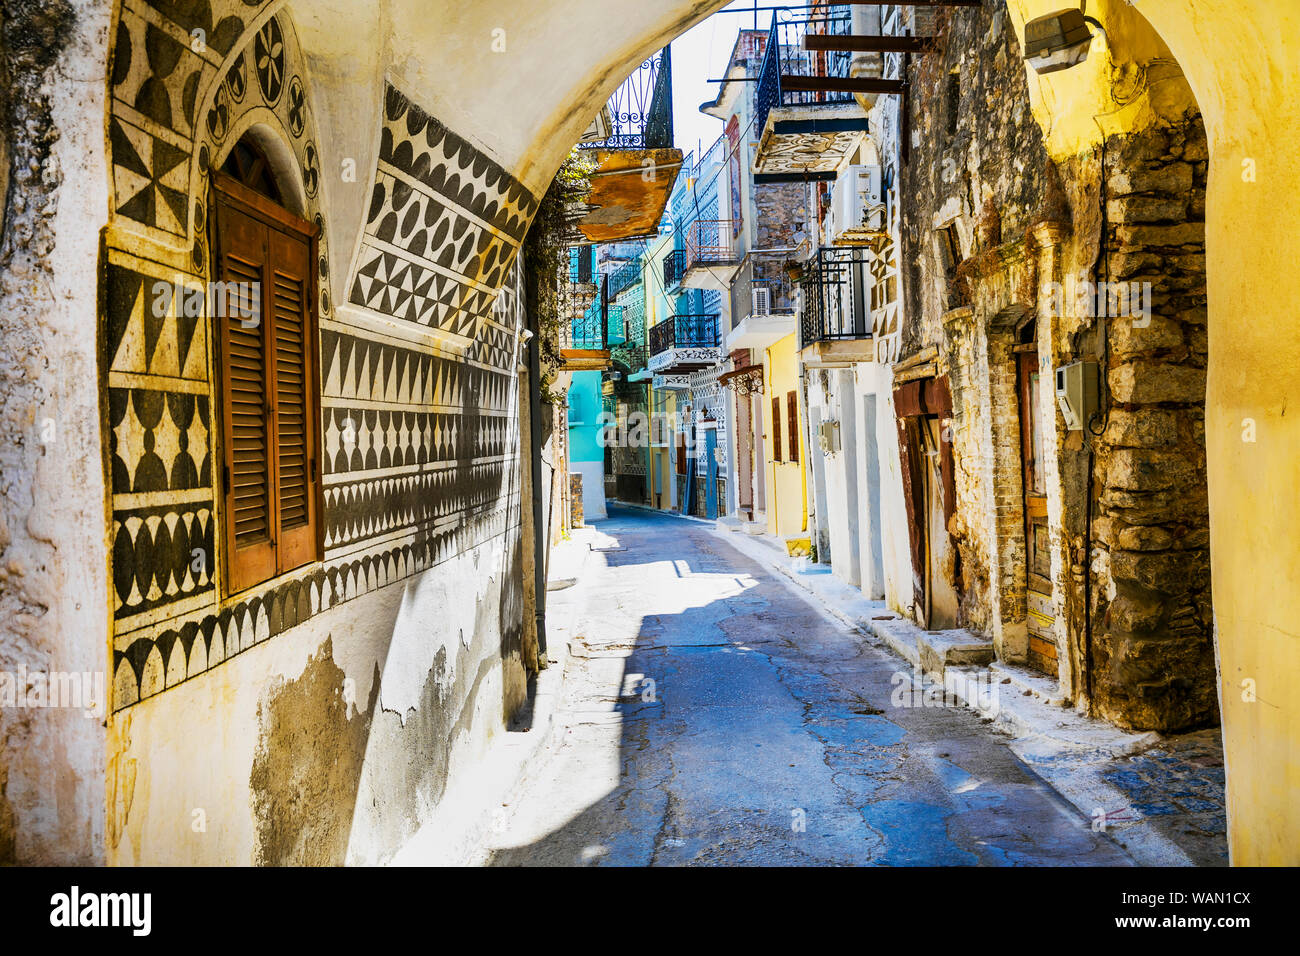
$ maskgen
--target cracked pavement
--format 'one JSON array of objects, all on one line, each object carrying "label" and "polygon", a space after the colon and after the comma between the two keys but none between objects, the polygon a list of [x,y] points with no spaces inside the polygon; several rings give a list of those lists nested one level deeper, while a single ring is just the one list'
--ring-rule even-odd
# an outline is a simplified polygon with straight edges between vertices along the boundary
[{"label": "cracked pavement", "polygon": [[500,813],[487,855],[492,865],[1130,865],[1130,856],[1034,774],[969,709],[894,705],[911,670],[869,636],[853,631],[814,605],[792,584],[735,550],[706,526],[670,516],[615,508],[596,528],[626,550],[590,554],[585,572],[567,597],[576,609],[555,744]]}]

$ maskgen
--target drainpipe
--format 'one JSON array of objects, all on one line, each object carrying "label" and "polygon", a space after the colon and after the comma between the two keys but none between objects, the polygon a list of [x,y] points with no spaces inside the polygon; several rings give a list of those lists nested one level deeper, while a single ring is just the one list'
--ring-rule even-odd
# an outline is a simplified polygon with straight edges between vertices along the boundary
[{"label": "drainpipe", "polygon": [[528,325],[531,335],[527,344],[529,392],[532,493],[532,518],[534,530],[534,575],[538,670],[545,669],[547,652],[545,621],[548,545],[543,519],[540,378],[540,331],[537,326],[536,309],[528,309]]}]

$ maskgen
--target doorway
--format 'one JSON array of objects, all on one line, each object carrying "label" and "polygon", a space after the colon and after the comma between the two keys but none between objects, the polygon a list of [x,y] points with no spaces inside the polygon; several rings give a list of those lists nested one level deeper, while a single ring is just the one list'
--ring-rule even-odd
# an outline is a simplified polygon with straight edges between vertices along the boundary
[{"label": "doorway", "polygon": [[948,532],[945,514],[943,462],[943,439],[941,421],[936,415],[918,419],[922,448],[922,472],[924,520],[925,584],[924,625],[927,630],[942,630],[956,628],[960,598],[952,582],[954,562],[951,538]]},{"label": "doorway", "polygon": [[1054,630],[1055,619],[1052,607],[1051,556],[1047,514],[1047,487],[1043,465],[1045,444],[1042,405],[1043,384],[1036,342],[1035,323],[1031,321],[1021,328],[1019,335],[1020,344],[1015,347],[1017,363],[1017,393],[1020,407],[1022,478],[1026,549],[1026,590],[1028,641],[1027,661],[1033,669],[1052,677],[1058,676],[1058,656]]}]

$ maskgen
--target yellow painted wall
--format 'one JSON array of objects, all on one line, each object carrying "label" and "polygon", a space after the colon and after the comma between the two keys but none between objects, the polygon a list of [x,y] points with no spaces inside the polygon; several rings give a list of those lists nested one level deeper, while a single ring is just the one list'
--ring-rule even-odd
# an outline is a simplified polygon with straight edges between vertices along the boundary
[{"label": "yellow painted wall", "polygon": [[[1087,10],[1108,28],[1111,63],[1099,38],[1085,64],[1047,77],[1030,74],[1031,97],[1052,154],[1059,159],[1093,148],[1099,123],[1134,122],[1176,107],[1187,89],[1176,79],[1159,82],[1169,71],[1168,57],[1179,65],[1204,116],[1210,155],[1206,218],[1209,354],[1206,420],[1213,586],[1227,773],[1230,852],[1235,865],[1300,864],[1300,660],[1300,449],[1300,343],[1296,303],[1300,301],[1300,230],[1300,186],[1296,162],[1300,120],[1300,4],[1284,0],[1146,0],[1136,9],[1119,0],[1094,0]],[[1138,69],[1146,69],[1152,90],[1148,103],[1128,106],[1131,116],[1118,113],[1108,85],[1112,75],[1122,82]],[[1061,8],[1059,0],[1008,0],[1021,39],[1024,19]]]},{"label": "yellow painted wall", "polygon": [[[795,336],[793,332],[766,350],[765,366],[764,411],[766,431],[764,439],[767,462],[767,533],[785,537],[799,535],[807,528],[806,490],[804,477],[807,452],[803,439],[803,418],[799,417],[799,462],[788,461],[789,447],[787,404],[787,393],[800,390]],[[778,456],[774,449],[773,439],[775,431],[770,420],[773,397],[780,398],[781,416],[779,424],[782,447]]]}]

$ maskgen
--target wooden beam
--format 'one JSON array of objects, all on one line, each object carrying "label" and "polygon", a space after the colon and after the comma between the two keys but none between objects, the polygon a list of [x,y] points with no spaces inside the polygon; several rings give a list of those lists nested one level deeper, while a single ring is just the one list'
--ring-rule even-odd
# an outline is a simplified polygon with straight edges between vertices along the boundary
[{"label": "wooden beam", "polygon": [[919,53],[927,51],[935,39],[931,37],[848,35],[804,34],[804,49],[810,51],[879,52],[910,52]]},{"label": "wooden beam", "polygon": [[780,89],[784,92],[841,92],[898,94],[904,91],[904,81],[896,79],[850,78],[814,76],[781,75],[780,80]]}]

